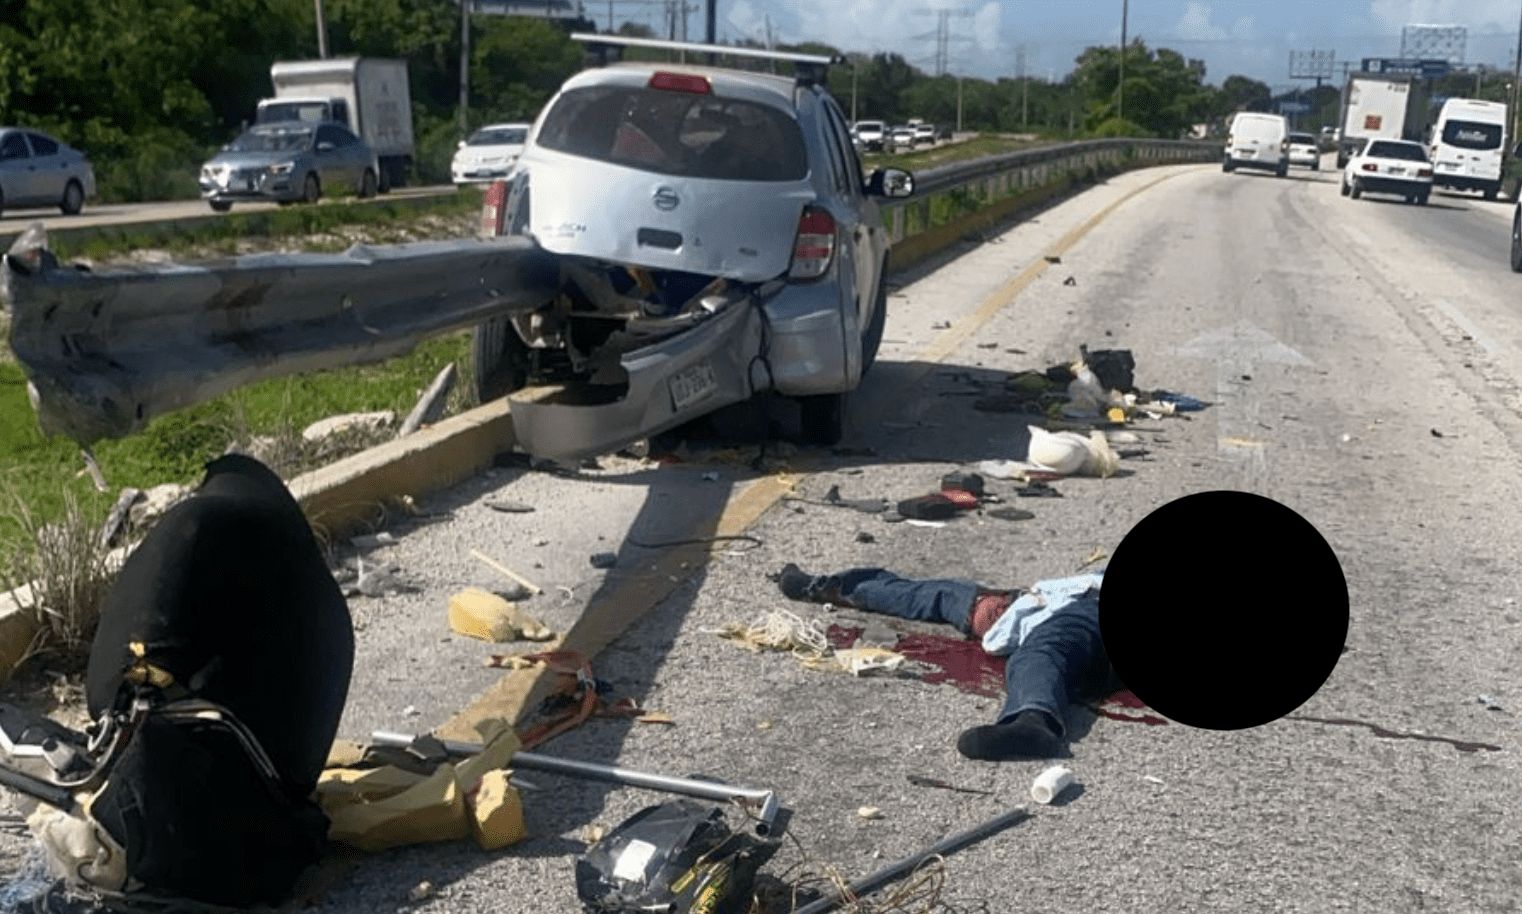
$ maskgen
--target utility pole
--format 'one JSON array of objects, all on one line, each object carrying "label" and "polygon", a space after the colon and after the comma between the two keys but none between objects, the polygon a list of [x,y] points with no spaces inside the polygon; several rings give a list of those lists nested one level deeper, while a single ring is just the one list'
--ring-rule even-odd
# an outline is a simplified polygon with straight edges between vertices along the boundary
[{"label": "utility pole", "polygon": [[1128,14],[1129,0],[1123,0],[1123,10],[1119,67],[1117,118],[1124,121],[1124,101],[1125,63],[1128,41]]},{"label": "utility pole", "polygon": [[963,78],[959,75],[957,78],[957,109],[956,132],[960,134],[963,130],[963,95],[962,91],[963,85]]},{"label": "utility pole", "polygon": [[[706,0],[706,43],[714,46],[717,42],[717,0]],[[717,55],[710,53],[708,57],[708,63],[714,66],[717,62]]]},{"label": "utility pole", "polygon": [[859,62],[853,58],[851,69],[852,77],[851,102],[851,122],[853,125],[857,122],[858,116],[857,100],[858,96],[858,78]]},{"label": "utility pole", "polygon": [[1518,116],[1519,99],[1522,99],[1522,18],[1519,18],[1518,43],[1517,54],[1514,63],[1514,67],[1511,96],[1512,102],[1512,115],[1511,119],[1514,126],[1512,136],[1514,145],[1518,134],[1515,125],[1517,124]]},{"label": "utility pole", "polygon": [[614,0],[608,0],[608,15],[607,32],[611,34],[615,29],[615,5]]},{"label": "utility pole", "polygon": [[472,0],[460,0],[461,22],[460,92],[458,117],[460,131],[463,136],[468,130],[469,84],[469,4]]},{"label": "utility pole", "polygon": [[1028,89],[1029,81],[1027,73],[1027,52],[1025,44],[1021,44],[1017,50],[1018,74],[1021,82],[1022,94],[1022,130],[1026,130],[1028,126]]},{"label": "utility pole", "polygon": [[319,58],[326,59],[328,54],[326,31],[322,0],[314,0],[317,37]]}]

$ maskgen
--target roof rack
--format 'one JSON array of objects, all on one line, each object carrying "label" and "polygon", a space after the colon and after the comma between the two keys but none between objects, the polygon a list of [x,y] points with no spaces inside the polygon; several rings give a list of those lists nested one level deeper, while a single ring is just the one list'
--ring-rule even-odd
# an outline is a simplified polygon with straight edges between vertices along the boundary
[{"label": "roof rack", "polygon": [[616,49],[620,54],[623,48],[639,48],[716,56],[737,57],[794,63],[797,82],[806,84],[822,83],[830,66],[843,63],[845,58],[839,55],[827,56],[775,51],[765,49],[620,36],[589,33],[572,33],[571,39],[588,45],[598,51],[603,63],[607,63],[611,52]]}]

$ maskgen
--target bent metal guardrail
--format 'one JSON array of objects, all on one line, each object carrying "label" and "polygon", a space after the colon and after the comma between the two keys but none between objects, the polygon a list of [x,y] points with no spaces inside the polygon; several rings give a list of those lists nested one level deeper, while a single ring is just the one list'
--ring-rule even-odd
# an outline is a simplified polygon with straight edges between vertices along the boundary
[{"label": "bent metal guardrail", "polygon": [[915,193],[905,200],[884,205],[883,210],[892,241],[897,244],[1003,201],[1051,185],[1067,176],[1135,166],[1220,161],[1220,144],[1189,141],[1125,139],[1102,139],[1050,145],[974,159],[915,172]]}]

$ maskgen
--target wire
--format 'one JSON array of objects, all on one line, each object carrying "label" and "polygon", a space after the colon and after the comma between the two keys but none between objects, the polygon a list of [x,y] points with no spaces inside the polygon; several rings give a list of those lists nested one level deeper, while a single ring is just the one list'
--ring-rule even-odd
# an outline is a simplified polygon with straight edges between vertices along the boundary
[{"label": "wire", "polygon": [[719,535],[707,537],[699,537],[660,541],[644,541],[631,538],[626,538],[625,542],[629,545],[645,549],[660,549],[691,545],[709,545],[725,542],[747,542],[753,544],[754,549],[764,546],[764,541],[755,536],[744,534],[736,535]]},{"label": "wire", "polygon": [[[761,344],[757,354],[747,365],[747,380],[750,386],[750,395],[753,399],[757,393],[754,380],[754,367],[759,361],[767,372],[767,386],[769,391],[775,391],[775,375],[770,359],[770,350],[773,332],[769,315],[764,305],[752,294],[751,301],[757,309],[762,321]],[[752,464],[752,469],[763,470],[767,449],[770,439],[771,417],[771,400],[769,396],[762,401],[762,430],[761,441],[757,456]]]}]

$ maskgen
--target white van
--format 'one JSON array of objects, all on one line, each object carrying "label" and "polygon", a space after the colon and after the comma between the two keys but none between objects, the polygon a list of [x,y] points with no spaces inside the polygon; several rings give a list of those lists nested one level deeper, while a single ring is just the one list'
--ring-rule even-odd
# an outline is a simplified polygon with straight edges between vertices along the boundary
[{"label": "white van", "polygon": [[1248,168],[1274,171],[1280,177],[1287,177],[1289,147],[1287,122],[1283,116],[1263,113],[1240,112],[1232,117],[1223,163],[1223,171],[1230,172],[1238,168]]},{"label": "white van", "polygon": [[1487,199],[1494,199],[1500,191],[1508,107],[1503,103],[1471,99],[1452,98],[1445,102],[1433,127],[1428,143],[1429,157],[1434,165],[1433,184],[1457,189],[1482,191]]}]

